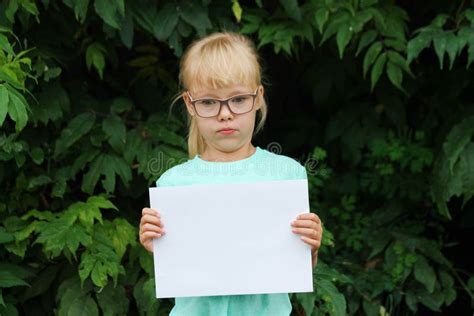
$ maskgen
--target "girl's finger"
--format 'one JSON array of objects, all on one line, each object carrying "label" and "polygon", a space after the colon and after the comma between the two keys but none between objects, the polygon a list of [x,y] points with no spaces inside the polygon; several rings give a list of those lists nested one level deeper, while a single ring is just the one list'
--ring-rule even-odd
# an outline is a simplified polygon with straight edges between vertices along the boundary
[{"label": "girl's finger", "polygon": [[291,222],[291,226],[295,227],[299,227],[316,228],[320,226],[312,220],[295,220]]},{"label": "girl's finger", "polygon": [[160,218],[157,217],[152,215],[143,215],[141,219],[140,224],[143,225],[147,223],[151,223],[156,225],[159,226],[164,226]]},{"label": "girl's finger", "polygon": [[292,231],[294,233],[306,236],[309,238],[314,238],[316,239],[319,235],[317,231],[313,229],[303,228],[293,228]]},{"label": "girl's finger", "polygon": [[296,219],[298,220],[302,219],[309,220],[313,220],[319,224],[320,223],[321,223],[319,216],[314,213],[301,213],[303,214],[299,214]]},{"label": "girl's finger", "polygon": [[160,233],[164,234],[164,229],[160,227],[153,224],[147,223],[142,226],[141,231],[143,233],[148,232],[148,231]]},{"label": "girl's finger", "polygon": [[160,217],[161,216],[157,210],[150,208],[143,208],[142,211],[142,216],[147,215],[152,215]]},{"label": "girl's finger", "polygon": [[142,238],[141,238],[143,241],[147,239],[156,238],[161,237],[162,235],[162,234],[155,232],[148,231],[143,233],[142,234]]},{"label": "girl's finger", "polygon": [[319,249],[320,245],[320,241],[318,240],[313,239],[305,237],[306,236],[301,236],[301,239],[306,243],[311,246],[312,246],[312,249]]}]

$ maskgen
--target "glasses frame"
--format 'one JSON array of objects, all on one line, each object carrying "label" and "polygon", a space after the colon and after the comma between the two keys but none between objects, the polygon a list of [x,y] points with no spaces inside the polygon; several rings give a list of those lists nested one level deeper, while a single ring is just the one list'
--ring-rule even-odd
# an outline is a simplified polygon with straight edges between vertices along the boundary
[{"label": "glasses frame", "polygon": [[[255,100],[258,94],[258,91],[259,87],[257,87],[254,93],[240,94],[232,96],[226,99],[209,98],[205,98],[193,99],[190,94],[189,91],[187,91],[190,101],[194,109],[196,114],[200,117],[204,118],[208,118],[215,117],[219,115],[224,104],[227,105],[228,108],[231,113],[235,115],[245,114],[251,112],[253,109],[255,105]],[[220,102],[219,109],[216,115],[210,116],[203,116],[198,113],[195,103],[202,100],[213,100],[218,101]],[[231,107],[228,102],[232,99],[237,97],[241,97],[244,96],[252,96],[253,100],[252,101],[252,106],[249,111],[248,111],[241,113],[236,113],[232,111]]]}]

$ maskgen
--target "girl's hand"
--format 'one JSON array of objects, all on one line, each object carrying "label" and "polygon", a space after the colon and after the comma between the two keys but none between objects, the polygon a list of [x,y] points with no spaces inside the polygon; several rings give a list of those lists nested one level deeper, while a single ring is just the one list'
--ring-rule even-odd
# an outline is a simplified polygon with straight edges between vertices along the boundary
[{"label": "girl's hand", "polygon": [[154,238],[158,238],[165,234],[165,232],[163,229],[164,226],[161,220],[160,215],[156,210],[149,208],[142,208],[142,215],[140,223],[139,236],[140,243],[150,252],[153,252],[153,245],[152,241]]},{"label": "girl's hand", "polygon": [[321,245],[322,236],[323,232],[322,224],[320,218],[316,214],[312,213],[305,213],[299,215],[291,224],[293,233],[302,234],[301,238],[303,241],[311,246],[312,258],[312,263],[313,269],[317,263],[317,259],[318,251]]}]

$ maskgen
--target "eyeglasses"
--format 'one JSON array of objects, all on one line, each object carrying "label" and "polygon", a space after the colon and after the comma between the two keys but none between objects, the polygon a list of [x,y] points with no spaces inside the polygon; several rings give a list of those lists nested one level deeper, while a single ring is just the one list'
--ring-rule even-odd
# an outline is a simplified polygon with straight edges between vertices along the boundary
[{"label": "eyeglasses", "polygon": [[198,116],[205,118],[213,117],[219,114],[223,104],[228,105],[229,110],[234,114],[244,114],[249,112],[253,109],[256,97],[258,93],[258,86],[253,94],[242,94],[231,97],[227,99],[204,98],[193,100],[189,92],[187,92],[191,102]]}]

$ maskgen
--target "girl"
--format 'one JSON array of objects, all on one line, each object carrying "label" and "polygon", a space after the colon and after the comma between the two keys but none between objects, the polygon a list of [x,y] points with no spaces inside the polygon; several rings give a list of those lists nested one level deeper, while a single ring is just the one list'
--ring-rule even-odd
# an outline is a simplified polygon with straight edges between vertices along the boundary
[{"label": "girl", "polygon": [[[189,131],[188,136],[189,160],[173,167],[162,174],[156,182],[156,186],[169,186],[211,183],[228,183],[270,180],[307,179],[305,168],[294,159],[268,151],[252,144],[252,137],[263,128],[267,113],[267,106],[263,97],[264,91],[261,81],[259,58],[252,42],[245,36],[230,32],[222,32],[209,35],[194,42],[188,47],[181,60],[179,79],[183,89],[172,104],[182,97],[186,105]],[[170,315],[260,315],[290,315],[292,308],[288,293],[190,297],[177,297]],[[315,268],[323,231],[320,219],[313,213],[303,213],[294,220],[289,228],[293,233],[301,235],[302,242],[311,246],[313,267]],[[143,208],[139,235],[141,244],[152,253],[152,240],[166,233],[158,211],[150,208]],[[258,123],[254,133],[255,122],[258,115]]]}]

